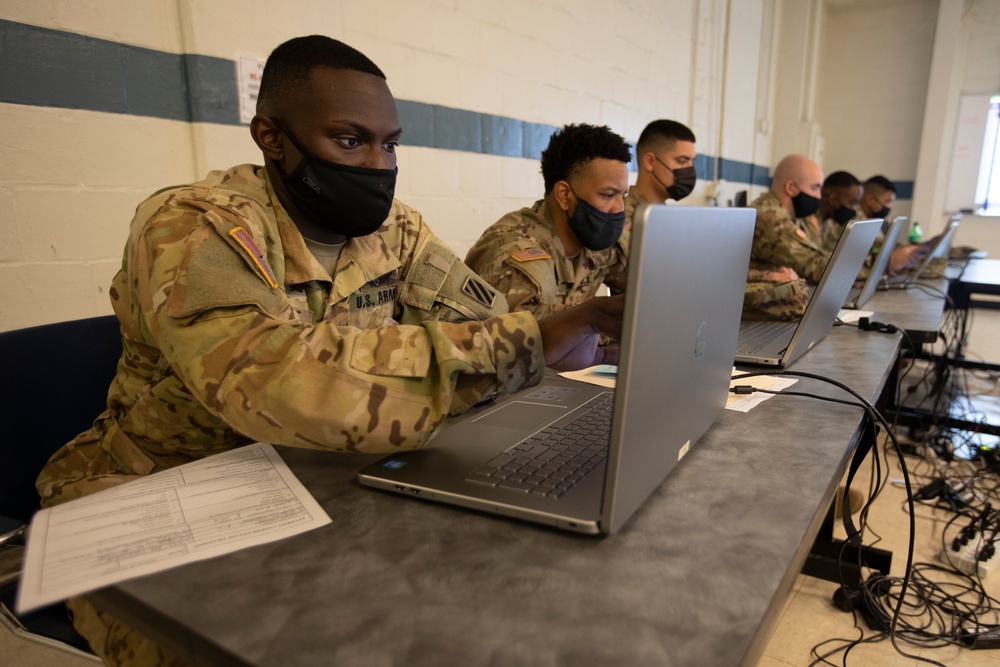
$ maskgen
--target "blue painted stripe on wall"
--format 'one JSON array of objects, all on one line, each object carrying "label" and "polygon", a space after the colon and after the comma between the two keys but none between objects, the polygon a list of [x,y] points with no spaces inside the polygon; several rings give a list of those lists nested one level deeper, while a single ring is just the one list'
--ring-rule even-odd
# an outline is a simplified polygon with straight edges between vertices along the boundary
[{"label": "blue painted stripe on wall", "polygon": [[235,62],[223,59],[194,55],[177,55],[44,28],[0,20],[0,102],[137,115],[184,121],[239,124]]},{"label": "blue painted stripe on wall", "polygon": [[[193,54],[173,54],[0,19],[0,102],[38,106],[77,109],[178,120],[233,125],[239,124],[237,69],[235,61]],[[413,101],[397,100],[406,145],[483,153],[493,155],[539,159],[552,133],[558,129],[554,126]],[[694,161],[699,178],[768,187],[770,183],[769,167],[721,158],[717,176],[714,156],[699,154]],[[913,181],[896,181],[898,199],[912,199]],[[628,168],[636,170],[634,157]]]}]

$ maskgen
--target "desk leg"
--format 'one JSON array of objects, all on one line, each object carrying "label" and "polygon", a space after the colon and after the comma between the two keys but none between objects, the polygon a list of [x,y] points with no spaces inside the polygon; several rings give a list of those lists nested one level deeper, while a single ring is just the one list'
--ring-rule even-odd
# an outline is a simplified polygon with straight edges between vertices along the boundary
[{"label": "desk leg", "polygon": [[888,577],[893,552],[868,546],[855,547],[833,536],[836,500],[829,510],[803,566],[802,573],[811,576],[841,584],[852,590],[859,588],[862,581],[862,576],[859,563],[866,567],[875,569]]}]

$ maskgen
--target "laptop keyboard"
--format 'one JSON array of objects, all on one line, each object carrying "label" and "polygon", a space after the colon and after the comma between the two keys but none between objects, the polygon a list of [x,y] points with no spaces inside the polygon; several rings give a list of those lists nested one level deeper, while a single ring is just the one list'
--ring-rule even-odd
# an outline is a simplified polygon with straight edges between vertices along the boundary
[{"label": "laptop keyboard", "polygon": [[754,354],[766,347],[775,338],[788,331],[791,323],[780,321],[765,321],[746,322],[741,324],[736,352],[743,355]]},{"label": "laptop keyboard", "polygon": [[609,436],[614,392],[604,392],[583,406],[581,414],[565,426],[546,428],[506,450],[469,474],[465,480],[515,491],[557,498],[561,497],[606,459],[609,447]]}]

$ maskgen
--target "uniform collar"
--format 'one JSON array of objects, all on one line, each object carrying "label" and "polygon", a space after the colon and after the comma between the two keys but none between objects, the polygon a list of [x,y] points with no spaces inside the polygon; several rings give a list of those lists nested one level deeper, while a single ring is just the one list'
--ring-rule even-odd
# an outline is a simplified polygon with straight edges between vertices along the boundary
[{"label": "uniform collar", "polygon": [[[278,198],[266,169],[263,169],[268,196],[273,208],[284,254],[284,282],[291,285],[317,281],[335,284],[335,291],[345,297],[365,284],[401,266],[397,257],[392,253],[379,232],[357,238],[349,238],[342,251],[337,266],[336,277],[331,276],[317,261],[307,247],[303,236]],[[389,215],[389,220],[396,220],[395,204]]]}]

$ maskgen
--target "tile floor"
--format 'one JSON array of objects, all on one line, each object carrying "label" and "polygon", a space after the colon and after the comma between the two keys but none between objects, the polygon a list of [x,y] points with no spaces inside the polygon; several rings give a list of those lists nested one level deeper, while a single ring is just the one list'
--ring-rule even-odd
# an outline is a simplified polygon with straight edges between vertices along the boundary
[{"label": "tile floor", "polygon": [[[811,663],[810,649],[821,642],[838,637],[856,637],[859,631],[854,628],[851,615],[840,611],[832,605],[831,599],[837,584],[799,575],[779,622],[757,667],[805,666]],[[903,505],[905,495],[902,489],[890,484],[871,509],[869,526],[884,537],[879,546],[894,552],[892,575],[900,575],[904,566],[908,524]],[[82,667],[93,665],[92,661],[32,642],[16,635],[6,627],[0,627],[0,664],[22,667]],[[1000,362],[1000,310],[977,310],[967,350],[981,358]],[[914,561],[934,563],[939,548],[941,529],[950,514],[921,507],[917,513]],[[899,642],[904,651],[931,659],[950,667],[973,667],[999,664],[1000,651],[973,651],[958,647],[923,649]],[[887,640],[858,647],[851,651],[847,664],[861,667],[875,665],[888,667],[922,664],[914,659],[900,656]],[[985,580],[987,592],[1000,599],[1000,569]],[[980,380],[977,384],[991,392],[994,402],[1000,395],[994,382]],[[900,477],[897,465],[892,463],[888,473],[891,478]],[[835,664],[842,664],[841,654],[830,659]],[[856,482],[856,488],[864,488],[864,482]],[[865,628],[866,636],[873,633]]]}]

